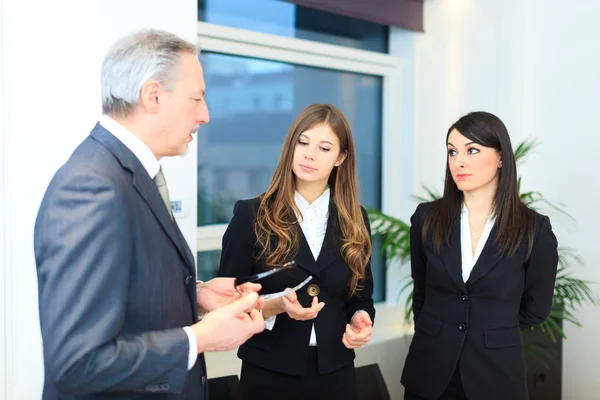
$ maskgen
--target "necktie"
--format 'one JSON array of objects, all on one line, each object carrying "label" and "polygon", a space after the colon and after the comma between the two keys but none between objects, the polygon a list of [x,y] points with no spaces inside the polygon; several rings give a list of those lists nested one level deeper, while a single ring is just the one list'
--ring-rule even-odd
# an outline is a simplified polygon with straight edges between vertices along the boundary
[{"label": "necktie", "polygon": [[154,183],[155,183],[158,189],[162,199],[168,211],[171,220],[173,220],[173,216],[170,201],[166,180],[162,172],[162,167],[157,174],[154,179]]}]

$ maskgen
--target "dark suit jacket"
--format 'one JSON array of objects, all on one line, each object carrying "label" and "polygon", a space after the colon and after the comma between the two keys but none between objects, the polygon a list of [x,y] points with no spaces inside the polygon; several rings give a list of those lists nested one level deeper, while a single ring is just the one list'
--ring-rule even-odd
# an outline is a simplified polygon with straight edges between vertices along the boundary
[{"label": "dark suit jacket", "polygon": [[70,399],[204,399],[205,379],[204,359],[200,355],[192,371],[188,371],[189,341],[182,328],[197,321],[194,259],[176,223],[172,221],[155,185],[142,165],[132,152],[110,133],[98,124],[51,181],[41,205],[35,227],[35,251],[39,288],[39,310],[44,352],[45,378],[43,400]]},{"label": "dark suit jacket", "polygon": [[432,203],[420,204],[411,219],[411,262],[414,285],[413,308],[416,328],[402,374],[402,383],[409,391],[428,399],[437,399],[447,387],[455,367],[459,366],[465,392],[469,400],[523,400],[528,399],[521,329],[542,323],[550,313],[557,269],[557,241],[551,229],[549,218],[531,211],[531,218],[535,218],[535,236],[531,257],[526,261],[527,244],[523,243],[512,257],[500,257],[494,242],[496,225],[465,285],[462,278],[460,223],[458,217],[451,235],[450,246],[444,245],[439,254],[421,240],[423,217]]},{"label": "dark suit jacket", "polygon": [[[309,276],[313,276],[312,280],[297,292],[299,302],[305,307],[310,307],[312,298],[307,291],[310,284],[318,285],[320,289],[318,299],[326,304],[315,320],[297,321],[292,319],[285,313],[277,315],[275,325],[272,331],[266,330],[254,336],[239,348],[238,355],[242,360],[266,369],[292,375],[305,376],[307,371],[309,342],[313,322],[317,338],[319,370],[322,374],[334,371],[351,363],[355,356],[354,351],[345,347],[341,341],[346,325],[357,310],[366,310],[374,322],[375,312],[372,299],[373,283],[370,274],[370,263],[367,270],[368,278],[364,283],[364,290],[348,299],[347,285],[352,273],[340,254],[340,244],[336,241],[334,225],[337,221],[335,208],[331,202],[329,210],[329,218],[323,245],[316,262],[298,223],[300,239],[298,255],[291,258],[297,262],[296,268],[262,279],[262,293],[273,293],[295,286]],[[219,271],[219,275],[239,277],[264,271],[268,269],[263,261],[255,262],[253,255],[256,251],[256,237],[254,231],[255,216],[260,200],[256,199],[239,201],[235,204],[233,217],[223,238],[223,247]],[[365,224],[369,230],[369,219],[363,209]]]}]

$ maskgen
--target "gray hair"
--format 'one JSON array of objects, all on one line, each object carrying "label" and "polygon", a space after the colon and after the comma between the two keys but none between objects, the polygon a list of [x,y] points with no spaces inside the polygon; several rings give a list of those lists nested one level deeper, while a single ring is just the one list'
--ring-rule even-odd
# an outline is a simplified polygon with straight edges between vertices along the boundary
[{"label": "gray hair", "polygon": [[141,89],[148,80],[154,79],[161,83],[168,91],[173,81],[182,51],[197,55],[199,49],[193,44],[188,42],[169,32],[158,30],[142,30],[118,40],[107,53],[102,64],[101,81],[102,108],[104,114],[127,115],[137,106]]}]

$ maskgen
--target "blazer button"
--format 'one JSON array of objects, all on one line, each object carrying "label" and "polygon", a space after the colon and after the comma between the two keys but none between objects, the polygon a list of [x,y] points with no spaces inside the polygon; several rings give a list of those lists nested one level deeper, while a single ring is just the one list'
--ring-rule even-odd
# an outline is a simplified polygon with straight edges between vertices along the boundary
[{"label": "blazer button", "polygon": [[469,296],[466,294],[462,294],[461,298],[463,302],[464,301],[468,301],[469,300]]},{"label": "blazer button", "polygon": [[457,326],[458,330],[461,331],[465,331],[466,329],[466,325],[463,323],[459,323]]},{"label": "blazer button", "polygon": [[308,286],[307,291],[310,296],[313,297],[317,296],[320,292],[320,288],[315,284],[312,284]]},{"label": "blazer button", "polygon": [[192,279],[192,277],[193,276],[190,275],[186,276],[185,281],[185,285],[188,285]]}]

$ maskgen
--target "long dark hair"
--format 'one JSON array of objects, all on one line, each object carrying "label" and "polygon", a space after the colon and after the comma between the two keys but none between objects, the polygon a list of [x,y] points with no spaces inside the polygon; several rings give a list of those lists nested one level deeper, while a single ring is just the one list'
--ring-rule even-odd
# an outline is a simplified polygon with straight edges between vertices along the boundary
[{"label": "long dark hair", "polygon": [[[492,212],[496,219],[496,229],[495,242],[502,256],[511,256],[516,252],[526,236],[528,240],[528,258],[532,250],[535,224],[528,207],[521,201],[518,191],[518,183],[516,163],[509,135],[504,123],[496,116],[490,113],[481,111],[470,113],[462,117],[449,128],[446,137],[446,143],[451,132],[455,129],[462,135],[475,143],[485,147],[492,148],[499,152],[502,162],[502,167],[499,171],[498,183],[493,202]],[[443,243],[449,244],[453,226],[460,214],[463,200],[463,193],[458,188],[452,177],[449,166],[447,161],[443,197],[434,203],[424,217],[423,228],[423,241],[427,240],[429,234],[431,238],[434,250],[439,253]]]},{"label": "long dark hair", "polygon": [[[341,235],[341,254],[353,273],[348,286],[350,296],[363,288],[360,282],[365,280],[367,265],[371,256],[371,243],[369,233],[364,222],[358,197],[358,180],[357,176],[355,147],[350,125],[340,110],[330,104],[313,104],[305,109],[296,119],[290,127],[284,142],[279,162],[267,191],[261,197],[256,219],[255,229],[259,250],[256,259],[263,259],[270,268],[285,262],[299,250],[298,223],[294,213],[301,214],[294,201],[295,185],[294,174],[291,167],[295,148],[301,134],[317,125],[324,124],[328,125],[338,138],[340,143],[340,152],[347,155],[343,163],[338,167],[333,168],[328,181],[331,192],[331,197],[336,209],[336,223]],[[277,245],[273,246],[270,240],[272,234],[278,238]]]}]

